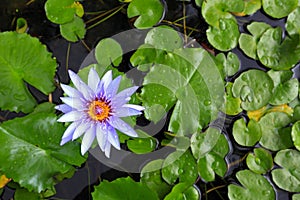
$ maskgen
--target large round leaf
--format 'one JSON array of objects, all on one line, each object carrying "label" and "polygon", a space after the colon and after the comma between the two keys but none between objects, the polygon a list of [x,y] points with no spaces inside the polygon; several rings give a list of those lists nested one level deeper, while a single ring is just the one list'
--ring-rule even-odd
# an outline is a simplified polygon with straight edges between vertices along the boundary
[{"label": "large round leaf", "polygon": [[93,200],[105,200],[103,199],[112,200],[118,200],[122,199],[135,200],[158,200],[158,198],[157,194],[152,191],[145,185],[141,183],[133,181],[130,177],[126,177],[128,178],[119,178],[111,182],[109,182],[105,180],[100,183],[100,184],[101,185],[95,186],[95,190],[92,194],[93,198]]},{"label": "large round leaf", "polygon": [[236,176],[239,181],[242,185],[242,187],[235,184],[230,184],[228,187],[228,196],[230,200],[239,200],[243,199],[252,200],[256,200],[260,199],[267,200],[274,200],[275,198],[275,193],[273,188],[269,182],[264,177],[249,170],[244,170],[237,172]]},{"label": "large round leaf", "polygon": [[269,101],[272,95],[273,86],[273,82],[271,78],[264,72],[260,70],[253,69],[248,71],[241,74],[234,82],[232,90],[234,97],[240,97],[242,101],[241,105],[243,109],[248,110],[256,110],[266,105]]},{"label": "large round leaf", "polygon": [[297,7],[298,1],[299,0],[262,0],[263,8],[266,13],[272,17],[276,18],[280,18],[285,17],[290,13]]},{"label": "large round leaf", "polygon": [[76,13],[76,5],[74,0],[47,0],[47,1],[45,4],[45,9],[47,18],[52,22],[58,24],[63,24],[72,21]]},{"label": "large round leaf", "polygon": [[60,146],[60,141],[65,128],[61,123],[58,123],[56,115],[51,113],[54,109],[52,105],[50,112],[46,110],[42,109],[22,118],[16,118],[3,123],[0,127],[0,144],[1,148],[0,155],[0,160],[1,164],[0,169],[2,171],[16,182],[30,191],[40,192],[47,189],[53,189],[53,187],[56,182],[56,175],[64,174],[74,169],[72,165],[80,166],[86,159],[80,155],[80,146],[77,142],[68,143],[63,146]]},{"label": "large round leaf", "polygon": [[282,169],[274,169],[272,172],[272,178],[276,185],[282,189],[286,190],[290,192],[300,192],[300,169],[299,165],[300,159],[300,152],[296,150],[288,149],[285,150],[279,151],[276,155],[274,159],[275,163],[282,167],[280,168]]},{"label": "large round leaf", "polygon": [[127,10],[127,14],[128,18],[137,17],[138,17],[134,23],[135,27],[142,29],[149,28],[153,26],[159,22],[163,16],[164,12],[164,8],[160,0],[133,0],[129,5]]},{"label": "large round leaf", "polygon": [[17,112],[21,111],[27,113],[33,110],[36,102],[26,87],[26,82],[35,87],[45,94],[52,92],[54,88],[54,78],[56,67],[56,61],[52,58],[50,53],[47,51],[46,47],[39,42],[37,38],[33,38],[26,34],[19,34],[15,32],[4,32],[0,34],[0,79],[1,77],[0,86],[0,108],[4,110],[16,111]]}]

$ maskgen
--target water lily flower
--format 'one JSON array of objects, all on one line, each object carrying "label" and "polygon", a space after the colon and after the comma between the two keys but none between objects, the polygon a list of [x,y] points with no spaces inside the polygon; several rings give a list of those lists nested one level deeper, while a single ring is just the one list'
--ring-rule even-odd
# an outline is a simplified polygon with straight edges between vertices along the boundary
[{"label": "water lily flower", "polygon": [[120,117],[139,115],[144,109],[144,107],[138,105],[128,104],[131,96],[138,88],[137,86],[128,88],[118,93],[119,86],[121,79],[121,75],[114,79],[112,79],[112,71],[109,71],[100,79],[94,68],[91,68],[88,76],[88,84],[84,83],[77,74],[69,70],[70,77],[76,89],[65,84],[61,84],[62,89],[69,97],[61,97],[63,104],[56,106],[56,108],[64,113],[58,120],[60,122],[72,122],[65,131],[62,137],[61,145],[63,145],[71,140],[73,141],[83,135],[81,147],[81,154],[84,155],[91,146],[95,138],[96,138],[101,150],[102,150],[108,158],[110,156],[111,144],[120,151],[120,143],[116,129],[125,134],[132,137],[136,137],[137,134],[133,128],[122,120]]}]

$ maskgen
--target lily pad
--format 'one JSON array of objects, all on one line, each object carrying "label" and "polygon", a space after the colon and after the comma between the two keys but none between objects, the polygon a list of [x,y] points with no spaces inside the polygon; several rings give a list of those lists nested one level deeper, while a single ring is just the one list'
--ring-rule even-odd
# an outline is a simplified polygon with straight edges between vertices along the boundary
[{"label": "lily pad", "polygon": [[289,70],[279,71],[274,70],[270,70],[266,73],[272,78],[274,84],[274,88],[275,88],[281,84],[285,82],[286,82],[292,78],[293,74],[293,72]]},{"label": "lily pad", "polygon": [[47,2],[45,4],[45,9],[47,18],[52,22],[58,24],[63,24],[72,21],[76,13],[76,8],[75,6],[76,4],[74,0],[63,0],[65,1],[57,0],[47,0]]},{"label": "lily pad", "polygon": [[71,42],[76,42],[79,40],[84,38],[86,32],[85,27],[85,25],[82,19],[76,16],[77,17],[74,17],[73,21],[60,25],[60,31],[62,36],[67,40]]},{"label": "lily pad", "polygon": [[26,199],[31,200],[40,200],[44,199],[41,194],[32,192],[27,191],[29,190],[23,189],[17,189],[14,195],[14,200],[22,200]]},{"label": "lily pad", "polygon": [[272,27],[268,24],[261,22],[253,22],[247,26],[248,31],[252,34],[251,35],[244,33],[241,34],[239,38],[239,45],[242,50],[246,55],[250,57],[250,58],[257,59],[257,44],[261,36],[267,29],[271,28]]},{"label": "lily pad", "polygon": [[169,184],[174,184],[179,178],[179,182],[183,182],[191,184],[193,184],[196,180],[198,176],[196,165],[196,161],[189,150],[185,151],[187,152],[180,151],[176,151],[168,155],[168,157],[164,160],[162,168],[162,176],[165,181]]},{"label": "lily pad", "polygon": [[121,47],[120,44],[113,39],[109,38],[105,38],[107,39],[102,39],[97,45],[95,49],[95,57],[98,63],[101,67],[105,69],[112,65],[113,63],[113,66],[117,66],[121,63],[122,59],[123,52]]},{"label": "lily pad", "polygon": [[262,3],[261,4],[261,0],[246,0],[248,1],[244,1],[244,9],[242,13],[242,17],[244,15],[249,15],[253,14],[258,11],[261,7]]},{"label": "lily pad", "polygon": [[300,7],[298,6],[293,12],[289,14],[287,20],[286,25],[286,29],[290,35],[296,34],[300,34],[300,23],[298,19],[300,18]]},{"label": "lily pad", "polygon": [[242,100],[241,107],[245,110],[256,110],[266,105],[269,101],[272,95],[273,86],[273,82],[271,78],[264,72],[260,70],[252,69],[241,74],[234,82],[232,89],[233,95],[234,97],[238,97]]},{"label": "lily pad", "polygon": [[138,200],[142,199],[147,200],[158,200],[158,198],[157,194],[152,191],[145,185],[139,182],[134,181],[129,177],[125,178],[119,178],[111,182],[106,181],[108,180],[104,180],[97,186],[95,186],[95,190],[92,194],[93,200],[101,200],[105,199],[114,200],[127,199],[134,200]]},{"label": "lily pad", "polygon": [[1,163],[0,170],[4,172],[7,176],[12,178],[16,182],[30,191],[40,192],[49,189],[53,189],[56,180],[55,176],[65,174],[70,171],[74,171],[73,165],[79,166],[87,159],[81,156],[80,151],[80,144],[75,142],[65,144],[64,146],[60,146],[60,140],[65,129],[62,124],[57,122],[57,118],[54,113],[54,109],[52,105],[52,110],[39,112],[30,114],[28,116],[7,121],[1,124],[0,129],[0,144],[2,149],[0,152],[0,161]]},{"label": "lily pad", "polygon": [[255,148],[253,153],[248,154],[247,159],[246,157],[246,162],[249,169],[258,174],[264,174],[268,171],[273,167],[273,160],[272,156],[270,152],[262,148]]},{"label": "lily pad", "polygon": [[26,83],[30,84],[45,94],[48,94],[54,90],[54,77],[57,64],[55,60],[51,57],[52,55],[47,51],[46,46],[40,43],[37,38],[30,37],[28,34],[19,34],[15,32],[2,32],[0,35],[0,75],[1,79],[0,86],[0,105],[1,109],[19,112],[20,111],[27,113],[31,112],[36,104],[36,101],[27,88]]},{"label": "lily pad", "polygon": [[162,18],[164,14],[164,7],[160,0],[133,0],[129,5],[127,10],[127,14],[128,18],[137,17],[139,17],[134,21],[134,26],[140,29],[144,29],[149,28],[157,24]]},{"label": "lily pad", "polygon": [[241,112],[242,112],[242,110],[240,106],[241,104],[241,100],[242,99],[233,97],[232,90],[233,83],[229,82],[228,82],[225,89],[226,89],[225,100],[226,104],[225,105],[225,110],[222,112],[224,112],[228,115],[236,115]]},{"label": "lily pad", "polygon": [[273,96],[270,100],[270,104],[275,105],[280,105],[289,103],[293,100],[298,96],[299,84],[298,80],[294,78],[287,81],[279,84],[275,89]]},{"label": "lily pad", "polygon": [[229,148],[228,143],[224,135],[221,134],[219,130],[212,128],[208,128],[207,132],[201,133],[197,133],[192,136],[191,141],[191,149],[194,156],[198,161],[198,172],[202,179],[208,182],[215,180],[215,173],[223,178],[227,170],[227,165],[225,159],[226,154],[229,152]]},{"label": "lily pad", "polygon": [[143,154],[148,153],[154,151],[157,145],[157,143],[156,139],[152,137],[147,137],[149,138],[133,138],[129,140],[127,140],[127,147],[133,152],[137,154]]},{"label": "lily pad", "polygon": [[179,183],[173,187],[171,192],[163,199],[166,200],[187,200],[185,199],[192,200],[199,200],[201,196],[200,195],[199,190],[196,188],[197,187],[186,183]]},{"label": "lily pad", "polygon": [[144,166],[141,172],[141,182],[146,185],[153,191],[155,191],[158,195],[160,199],[164,199],[163,198],[166,194],[170,192],[171,188],[171,186],[166,183],[162,178],[161,174],[161,170],[163,162],[162,158],[158,160],[155,160],[151,161]]},{"label": "lily pad", "polygon": [[207,37],[210,44],[217,49],[223,51],[228,51],[234,48],[235,48],[238,43],[238,39],[240,35],[240,34],[237,23],[234,19],[223,19],[223,18],[219,20],[219,26],[210,26],[206,33],[207,33]]},{"label": "lily pad", "polygon": [[238,57],[235,53],[229,52],[227,55],[227,59],[223,53],[218,54],[216,57],[217,60],[222,63],[223,67],[221,68],[224,69],[225,75],[228,76],[233,76],[239,69],[240,65],[240,61]]},{"label": "lily pad", "polygon": [[273,180],[278,187],[282,189],[286,190],[290,192],[300,192],[300,170],[299,166],[300,158],[300,152],[296,150],[288,149],[284,149],[286,150],[279,151],[276,155],[274,159],[275,163],[282,167],[280,168],[282,169],[274,169],[272,172],[272,176]]},{"label": "lily pad", "polygon": [[236,176],[238,180],[241,184],[243,186],[239,186],[235,184],[230,184],[228,187],[228,196],[230,200],[238,200],[242,199],[253,200],[261,199],[268,200],[272,200],[276,199],[274,190],[270,183],[264,177],[249,170],[242,170],[237,172]]},{"label": "lily pad", "polygon": [[299,150],[300,150],[300,121],[298,121],[293,125],[292,130],[292,134],[291,132],[293,142],[295,147]]},{"label": "lily pad", "polygon": [[277,18],[281,18],[285,17],[290,13],[297,7],[298,1],[299,0],[284,0],[286,1],[278,0],[262,0],[263,8],[266,13],[272,17]]},{"label": "lily pad", "polygon": [[247,125],[247,127],[244,119],[240,119],[236,121],[235,122],[233,126],[233,135],[235,140],[239,145],[246,146],[254,146],[260,139],[262,135],[260,124],[254,120],[251,119]]},{"label": "lily pad", "polygon": [[262,132],[262,136],[260,140],[260,144],[264,147],[273,151],[277,151],[283,149],[285,149],[293,146],[293,143],[291,137],[291,128],[286,126],[291,122],[291,118],[286,113],[280,112],[272,112],[265,115],[260,119],[259,123],[261,127]]},{"label": "lily pad", "polygon": [[300,194],[295,194],[292,196],[292,200],[300,200]]}]

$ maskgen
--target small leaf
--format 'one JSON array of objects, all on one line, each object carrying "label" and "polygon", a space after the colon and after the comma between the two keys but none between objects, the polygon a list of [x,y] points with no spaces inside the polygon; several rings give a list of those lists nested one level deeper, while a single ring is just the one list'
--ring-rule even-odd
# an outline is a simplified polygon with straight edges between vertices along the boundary
[{"label": "small leaf", "polygon": [[261,199],[268,200],[272,200],[276,199],[274,190],[270,183],[264,177],[249,170],[242,170],[237,172],[236,176],[239,182],[241,183],[242,187],[235,184],[230,184],[228,187],[228,196],[230,200],[242,200],[240,199],[255,200]]},{"label": "small leaf", "polygon": [[45,4],[45,9],[47,18],[52,22],[58,24],[63,24],[72,21],[74,17],[76,12],[76,7],[73,5],[75,4],[74,0],[47,0],[47,2]]},{"label": "small leaf", "polygon": [[158,198],[157,194],[152,191],[145,185],[141,183],[133,181],[130,177],[126,177],[128,178],[119,178],[111,182],[104,180],[97,186],[95,186],[95,190],[92,194],[93,200],[101,200],[105,199],[114,200],[126,199],[135,200],[158,200]]},{"label": "small leaf", "polygon": [[143,154],[148,153],[154,151],[157,145],[157,141],[152,137],[149,136],[148,138],[133,138],[127,141],[127,145],[129,149],[130,150],[135,153],[138,154]]},{"label": "small leaf", "polygon": [[157,193],[160,199],[164,199],[163,198],[166,194],[170,192],[171,188],[162,178],[161,174],[161,170],[163,162],[162,158],[158,160],[155,160],[151,161],[144,166],[141,172],[141,183],[142,183],[148,186],[149,188]]},{"label": "small leaf", "polygon": [[299,0],[288,0],[284,1],[272,0],[262,0],[263,8],[266,13],[272,17],[277,18],[281,18],[285,17],[290,13],[297,7],[298,1]]},{"label": "small leaf", "polygon": [[14,200],[25,200],[23,199],[30,200],[41,200],[43,199],[39,193],[29,192],[28,190],[20,188],[16,190],[14,196]]},{"label": "small leaf", "polygon": [[292,78],[293,74],[293,72],[289,70],[280,71],[276,71],[272,69],[273,70],[269,70],[267,73],[272,79],[274,84],[274,88],[275,88],[281,84],[282,83],[286,82]]},{"label": "small leaf", "polygon": [[232,86],[234,85],[230,82],[228,82],[225,89],[226,89],[225,100],[226,104],[225,105],[225,111],[222,112],[224,112],[228,115],[236,115],[241,112],[242,112],[241,105],[241,100],[242,99],[233,97],[232,90]]},{"label": "small leaf", "polygon": [[285,127],[291,122],[291,118],[285,113],[281,112],[270,112],[272,113],[268,113],[261,118],[259,122],[260,125],[262,130],[262,136],[260,140],[260,144],[264,147],[273,151],[276,151],[288,148],[294,145],[293,144],[291,137],[291,129],[290,127],[284,128]]},{"label": "small leaf", "polygon": [[242,101],[241,105],[244,110],[256,110],[266,105],[269,101],[272,95],[273,86],[273,82],[271,78],[264,72],[260,70],[252,69],[243,73],[235,80],[232,88],[233,96],[235,97],[239,97]]},{"label": "small leaf", "polygon": [[206,33],[207,33],[207,37],[210,44],[217,49],[223,51],[228,51],[234,48],[235,48],[238,43],[238,39],[240,34],[236,21],[232,19],[223,19],[223,18],[219,20],[219,25],[218,27],[210,26]]},{"label": "small leaf", "polygon": [[298,34],[300,34],[300,23],[298,19],[300,18],[300,7],[298,6],[293,12],[289,14],[287,19],[286,26],[286,30],[288,31],[289,35]]},{"label": "small leaf", "polygon": [[253,14],[261,8],[261,0],[248,0],[243,2],[245,3],[244,8],[244,9],[242,13],[245,15],[249,15]]},{"label": "small leaf", "polygon": [[51,57],[52,55],[47,51],[46,46],[40,43],[37,38],[34,38],[24,33],[22,35],[15,32],[2,32],[0,35],[0,76],[1,80],[0,85],[0,108],[4,110],[16,111],[17,112],[21,111],[27,113],[31,112],[36,104],[36,101],[27,88],[26,83],[30,84],[45,94],[48,94],[54,90],[54,77],[57,64],[55,60]]},{"label": "small leaf", "polygon": [[22,18],[18,18],[17,20],[16,27],[16,32],[19,33],[25,33],[27,31],[28,27],[28,25],[26,19]]},{"label": "small leaf", "polygon": [[246,162],[249,169],[258,174],[264,174],[268,171],[273,167],[273,160],[272,156],[269,151],[266,150],[262,148],[255,148],[253,153],[248,154],[247,159],[246,157]]},{"label": "small leaf", "polygon": [[272,98],[271,98],[269,103],[273,105],[280,105],[289,103],[293,100],[298,96],[299,84],[298,80],[294,78],[280,84],[276,87]]},{"label": "small leaf", "polygon": [[300,200],[300,194],[295,194],[292,196],[292,200]]},{"label": "small leaf", "polygon": [[198,176],[196,166],[196,161],[189,150],[185,151],[187,152],[181,151],[176,151],[168,155],[168,157],[164,160],[162,170],[162,176],[165,181],[169,184],[174,184],[179,178],[179,182],[184,182],[192,184],[194,183]]},{"label": "small leaf", "polygon": [[290,192],[300,192],[300,170],[299,166],[300,158],[300,152],[296,150],[289,149],[285,149],[278,152],[275,157],[274,162],[280,166],[282,167],[278,169],[274,169],[272,172],[272,176],[273,180],[278,187],[282,189],[286,190]]},{"label": "small leaf", "polygon": [[164,10],[164,8],[162,4],[159,0],[133,0],[129,5],[127,10],[127,14],[128,18],[137,17],[138,15],[138,17],[134,23],[135,27],[139,28],[140,29],[144,29],[149,28],[155,25],[160,21],[163,16]]},{"label": "small leaf", "polygon": [[56,182],[55,176],[66,173],[74,169],[73,165],[80,166],[86,159],[80,155],[80,144],[73,142],[60,147],[60,140],[65,129],[62,124],[57,122],[57,118],[55,114],[44,112],[36,112],[23,117],[7,121],[1,124],[0,129],[0,145],[2,149],[0,152],[0,161],[1,163],[0,170],[17,182],[23,187],[27,188],[30,191],[40,192],[49,189],[53,189],[54,185]]},{"label": "small leaf", "polygon": [[233,135],[235,140],[239,145],[246,146],[254,146],[260,139],[262,135],[260,124],[254,120],[251,119],[247,125],[247,127],[244,119],[240,119],[236,121],[235,120],[233,127]]},{"label": "small leaf", "polygon": [[166,200],[187,200],[185,199],[192,200],[199,200],[201,196],[200,195],[199,190],[196,188],[197,187],[186,183],[178,183],[173,187],[171,192],[163,199]]},{"label": "small leaf", "polygon": [[119,43],[114,40],[110,38],[105,38],[107,39],[102,39],[97,45],[95,49],[95,56],[97,61],[99,65],[105,69],[111,65],[112,63],[114,66],[118,66],[121,63],[122,59],[123,52],[121,47]]},{"label": "small leaf", "polygon": [[294,145],[296,148],[296,149],[300,150],[300,121],[298,121],[293,125],[292,129],[292,133],[291,131],[292,138]]},{"label": "small leaf", "polygon": [[216,59],[220,62],[222,63],[224,71],[225,71],[226,76],[233,76],[239,69],[240,65],[240,61],[237,55],[231,52],[230,51],[227,55],[227,60],[225,56],[225,55],[221,53],[216,56]]},{"label": "small leaf", "polygon": [[86,32],[85,27],[85,25],[82,19],[78,17],[74,17],[73,21],[60,25],[60,31],[62,36],[67,40],[71,42],[76,42],[79,40],[84,38]]}]

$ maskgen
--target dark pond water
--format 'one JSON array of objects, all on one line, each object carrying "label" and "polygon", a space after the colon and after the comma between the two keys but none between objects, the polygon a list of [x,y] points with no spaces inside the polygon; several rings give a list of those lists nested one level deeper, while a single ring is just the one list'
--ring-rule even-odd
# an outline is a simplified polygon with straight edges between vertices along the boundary
[{"label": "dark pond water", "polygon": [[[132,28],[132,22],[128,20],[125,13],[120,12],[100,25],[88,31],[84,41],[70,44],[59,35],[59,27],[49,22],[46,18],[44,12],[44,0],[29,1],[17,0],[2,0],[0,3],[0,31],[15,30],[15,21],[18,17],[22,17],[26,19],[29,25],[28,33],[35,37],[38,37],[48,48],[56,58],[59,65],[57,73],[57,80],[66,84],[69,80],[65,69],[70,68],[77,71],[85,58],[94,47],[100,39],[111,36],[118,33]],[[100,179],[114,180],[118,177],[128,176],[128,174],[107,167],[91,156],[89,156],[87,163],[79,169],[71,179],[64,180],[56,186],[57,194],[51,199],[91,199],[90,192],[93,191],[93,185],[98,184]],[[238,170],[246,167],[245,162],[236,162],[245,156],[252,149],[241,147],[235,143],[231,142],[231,152],[226,158],[229,163],[237,163],[230,167],[226,177],[224,179],[218,178],[214,182],[206,184],[200,180],[197,185],[202,192],[203,199],[215,200],[220,199],[227,199],[227,188],[225,187],[213,191],[207,194],[203,194],[210,189],[236,181],[233,175]],[[205,39],[205,30],[208,28],[199,15],[199,10],[192,4],[185,3],[186,15],[191,16],[186,20],[187,26],[193,27],[199,30],[191,35],[201,44],[212,51],[214,51]],[[245,25],[251,21],[263,21],[275,26],[284,26],[284,20],[276,20],[268,18],[263,13],[259,12],[251,16],[237,19],[243,32]],[[117,0],[104,1],[98,0],[83,1],[84,8],[90,11],[109,10],[119,5]],[[167,6],[166,20],[172,21],[183,16],[183,3],[172,0],[165,1]],[[241,67],[240,72],[244,71],[250,68],[258,68],[263,69],[260,64],[244,56],[238,48],[232,51],[237,54],[241,61]],[[220,127],[229,140],[234,141],[231,134],[233,121],[241,117],[246,117],[245,112],[239,115],[234,117],[220,115],[220,118],[226,118],[225,125]],[[1,121],[23,115],[3,111],[0,113]],[[289,194],[275,187],[278,193],[277,200],[283,200],[291,198]],[[5,200],[13,197],[13,189],[6,187],[4,193],[1,198]],[[47,101],[47,97],[31,89],[32,92],[40,102]],[[126,55],[122,64],[123,70],[127,70],[131,67],[128,61],[130,55]],[[54,103],[59,103],[59,97],[63,93],[57,89],[53,94],[53,99]],[[134,179],[139,180],[139,174],[130,174]],[[294,70],[297,77],[299,77],[299,66]],[[183,28],[172,25],[177,30],[183,32]],[[83,19],[86,21],[95,16],[89,15]],[[148,123],[144,119],[140,119],[140,124]],[[211,125],[219,126],[218,120]],[[235,77],[231,77],[229,81],[233,81]],[[168,21],[162,22],[168,24]]]}]

